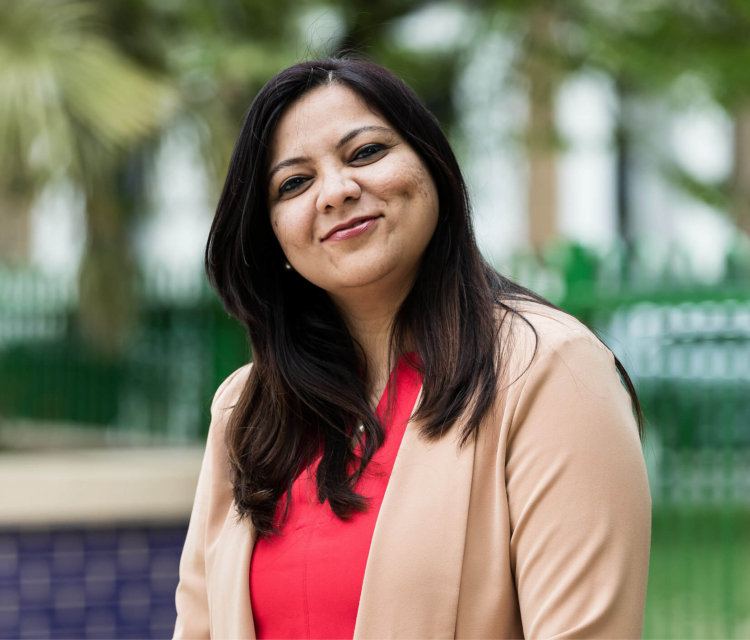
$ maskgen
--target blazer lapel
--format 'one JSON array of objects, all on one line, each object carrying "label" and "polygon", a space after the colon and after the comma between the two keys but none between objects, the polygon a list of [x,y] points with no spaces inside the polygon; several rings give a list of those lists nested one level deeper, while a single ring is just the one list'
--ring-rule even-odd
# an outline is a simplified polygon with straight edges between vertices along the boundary
[{"label": "blazer lapel", "polygon": [[[475,448],[473,439],[459,452],[456,439],[459,423],[437,442],[427,443],[417,438],[421,424],[411,420],[407,426],[394,464],[375,527],[366,567],[354,634],[355,639],[380,638],[454,638]],[[420,402],[422,390],[414,406]]]},{"label": "blazer lapel", "polygon": [[[460,424],[456,425],[438,442],[426,443],[418,438],[420,424],[411,419],[405,430],[378,516],[367,561],[353,639],[382,638],[454,638],[474,457],[474,442],[470,440],[459,453],[456,440]],[[212,567],[208,580],[212,637],[255,640],[254,625],[249,592],[249,566],[257,532],[247,519],[237,523],[237,512],[233,502],[218,538],[207,551],[207,566]],[[414,408],[420,403],[421,389]]]}]

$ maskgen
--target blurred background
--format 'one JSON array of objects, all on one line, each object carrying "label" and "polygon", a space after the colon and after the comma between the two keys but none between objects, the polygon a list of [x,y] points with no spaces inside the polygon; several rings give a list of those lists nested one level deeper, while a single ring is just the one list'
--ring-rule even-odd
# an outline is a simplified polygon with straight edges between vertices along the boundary
[{"label": "blurred background", "polygon": [[260,87],[280,69],[304,59],[354,48],[390,68],[412,86],[440,120],[464,168],[475,205],[475,227],[484,254],[502,271],[586,321],[620,357],[637,385],[647,419],[644,447],[653,498],[653,536],[644,636],[648,638],[750,638],[750,0],[476,0],[468,2],[316,0],[0,0],[0,638],[171,638],[177,568],[199,470],[213,393],[225,377],[252,357],[243,331],[223,310],[205,282],[201,259],[214,208],[243,115]]}]

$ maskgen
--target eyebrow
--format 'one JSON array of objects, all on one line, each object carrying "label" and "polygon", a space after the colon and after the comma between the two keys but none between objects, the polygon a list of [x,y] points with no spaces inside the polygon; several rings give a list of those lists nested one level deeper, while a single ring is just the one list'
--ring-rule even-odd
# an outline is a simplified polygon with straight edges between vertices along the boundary
[{"label": "eyebrow", "polygon": [[[354,129],[350,131],[339,140],[335,147],[336,151],[358,135],[366,131],[377,130],[394,133],[393,129],[377,125],[366,125]],[[300,156],[287,159],[280,162],[269,172],[267,179],[269,182],[276,172],[287,167],[308,162],[312,159]]]}]

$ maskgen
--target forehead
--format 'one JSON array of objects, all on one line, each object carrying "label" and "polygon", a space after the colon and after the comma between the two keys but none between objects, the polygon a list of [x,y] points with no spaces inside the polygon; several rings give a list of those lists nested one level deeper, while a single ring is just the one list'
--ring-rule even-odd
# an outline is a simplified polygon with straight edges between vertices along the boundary
[{"label": "forehead", "polygon": [[290,105],[280,118],[271,137],[270,144],[270,155],[272,162],[304,151],[313,142],[318,149],[322,144],[333,145],[355,125],[372,124],[388,126],[387,122],[372,110],[356,92],[345,86],[336,84],[318,87],[312,90]]}]

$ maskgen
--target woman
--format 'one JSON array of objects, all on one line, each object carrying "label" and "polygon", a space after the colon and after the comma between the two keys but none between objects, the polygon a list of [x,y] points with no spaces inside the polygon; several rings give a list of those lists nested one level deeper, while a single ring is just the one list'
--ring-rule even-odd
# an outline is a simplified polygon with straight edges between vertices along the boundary
[{"label": "woman", "polygon": [[632,384],[618,360],[586,327],[539,296],[499,275],[480,255],[473,234],[465,185],[452,151],[437,122],[405,84],[374,63],[342,58],[297,63],[270,80],[251,104],[234,152],[205,253],[207,272],[226,309],[246,326],[253,346],[253,362],[230,375],[215,393],[208,441],[180,567],[175,638],[353,637],[358,638],[632,638],[641,636],[649,558],[651,501],[639,438],[643,421]]}]

